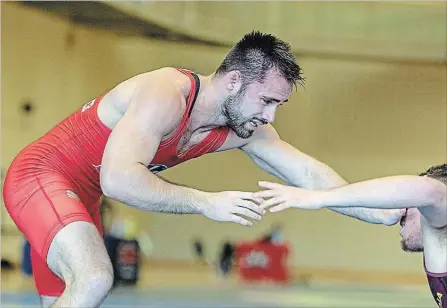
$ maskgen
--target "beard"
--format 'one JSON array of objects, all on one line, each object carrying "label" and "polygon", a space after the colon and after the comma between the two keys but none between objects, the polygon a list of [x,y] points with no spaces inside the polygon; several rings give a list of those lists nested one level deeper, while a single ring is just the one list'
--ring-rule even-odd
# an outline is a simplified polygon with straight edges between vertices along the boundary
[{"label": "beard", "polygon": [[405,240],[401,240],[401,247],[403,251],[413,253],[423,252],[423,247],[421,247],[413,245],[408,245],[406,241]]},{"label": "beard", "polygon": [[[223,104],[222,112],[226,119],[226,125],[232,129],[236,134],[239,138],[246,139],[250,138],[253,134],[255,130],[247,127],[249,123],[254,118],[248,118],[244,116],[241,108],[244,91],[241,90],[236,94],[227,98]],[[262,119],[256,118],[256,120],[266,124],[266,122]]]}]

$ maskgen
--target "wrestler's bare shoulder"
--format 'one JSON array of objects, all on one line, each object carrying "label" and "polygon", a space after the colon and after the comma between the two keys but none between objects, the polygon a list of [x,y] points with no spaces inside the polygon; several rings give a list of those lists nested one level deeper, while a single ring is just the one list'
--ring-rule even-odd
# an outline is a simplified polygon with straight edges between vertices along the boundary
[{"label": "wrestler's bare shoulder", "polygon": [[232,149],[241,148],[241,149],[249,144],[254,142],[258,140],[274,139],[278,137],[276,130],[271,124],[267,124],[259,127],[257,129],[254,133],[250,138],[244,139],[236,135],[237,134],[233,131],[231,129],[224,143],[216,152],[226,151]]},{"label": "wrestler's bare shoulder", "polygon": [[[102,99],[98,109],[98,115],[101,121],[112,130],[116,124],[127,111],[131,103],[136,103],[153,104],[155,108],[169,108],[173,115],[177,115],[174,120],[180,121],[185,107],[185,100],[190,90],[190,81],[188,77],[174,68],[169,67],[165,67],[159,69],[139,74],[121,82],[111,89]],[[135,102],[135,96],[143,94],[147,97],[153,97],[153,99],[149,99],[142,102]]]}]

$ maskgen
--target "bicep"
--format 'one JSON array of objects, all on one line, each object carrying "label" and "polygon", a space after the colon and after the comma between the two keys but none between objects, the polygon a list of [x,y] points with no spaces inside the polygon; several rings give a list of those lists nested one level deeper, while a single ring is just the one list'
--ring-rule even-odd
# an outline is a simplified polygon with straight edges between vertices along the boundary
[{"label": "bicep", "polygon": [[136,93],[127,110],[115,127],[110,135],[103,154],[101,170],[101,179],[115,178],[121,174],[125,173],[137,164],[149,165],[155,154],[163,137],[171,128],[175,122],[175,114],[177,114],[175,98],[177,99],[176,94],[169,89],[164,91],[160,90],[140,92]]},{"label": "bicep", "polygon": [[155,154],[161,139],[162,135],[155,130],[145,130],[145,126],[141,124],[138,116],[134,116],[130,114],[126,114],[118,123],[110,135],[106,145],[102,161],[102,166],[101,171],[107,172],[116,167],[121,169],[126,167],[127,164],[141,163],[147,165],[149,164]]},{"label": "bicep", "polygon": [[436,203],[430,206],[420,207],[418,209],[423,217],[425,218],[428,224],[435,228],[443,228],[447,226],[447,199],[446,194],[447,196],[446,188],[444,184],[440,183],[439,196],[434,199]]}]

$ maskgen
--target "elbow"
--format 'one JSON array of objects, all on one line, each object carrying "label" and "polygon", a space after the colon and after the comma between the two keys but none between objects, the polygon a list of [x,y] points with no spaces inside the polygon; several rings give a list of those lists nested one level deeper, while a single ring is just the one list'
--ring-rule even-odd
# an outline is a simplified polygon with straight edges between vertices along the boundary
[{"label": "elbow", "polygon": [[138,164],[121,165],[121,168],[102,168],[100,174],[100,184],[102,192],[104,196],[122,202],[128,201],[130,196],[135,189],[144,179],[147,174],[146,169],[142,168],[142,164],[138,163]]},{"label": "elbow", "polygon": [[433,227],[438,229],[445,228],[447,225],[447,186],[437,180],[433,180],[433,182],[438,182],[431,185],[429,196],[430,195],[428,207],[420,209],[421,214],[426,218],[428,223]]},{"label": "elbow", "polygon": [[112,187],[111,188],[110,184],[105,184],[101,183],[101,187],[103,195],[108,198],[115,199],[115,200],[119,198],[118,197],[116,193]]},{"label": "elbow", "polygon": [[443,183],[435,179],[429,178],[428,177],[424,179],[426,179],[427,187],[426,194],[427,198],[429,201],[430,205],[443,208],[445,210],[446,206],[447,207],[446,203],[447,199],[446,194],[447,196],[447,186]]},{"label": "elbow", "polygon": [[118,175],[112,171],[108,170],[103,170],[102,168],[100,175],[100,184],[102,192],[105,197],[117,200],[119,200],[121,195],[120,191],[122,191],[122,185],[119,185],[117,179],[122,179],[122,176]]}]

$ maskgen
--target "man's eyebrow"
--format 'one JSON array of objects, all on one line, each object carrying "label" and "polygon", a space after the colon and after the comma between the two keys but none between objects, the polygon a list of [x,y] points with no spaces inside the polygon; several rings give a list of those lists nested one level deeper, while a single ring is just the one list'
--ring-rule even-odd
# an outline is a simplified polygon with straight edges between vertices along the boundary
[{"label": "man's eyebrow", "polygon": [[[273,101],[277,103],[280,103],[281,101],[278,99],[265,96],[262,97],[265,98],[265,99]],[[282,102],[289,102],[288,101],[288,99],[287,99]]]}]

